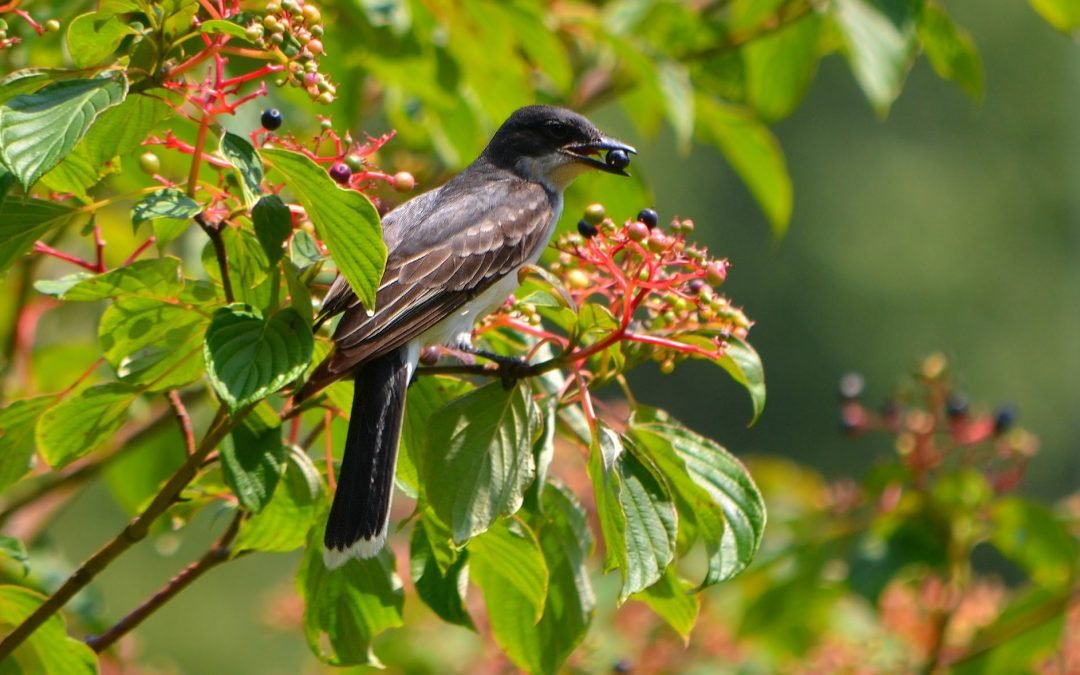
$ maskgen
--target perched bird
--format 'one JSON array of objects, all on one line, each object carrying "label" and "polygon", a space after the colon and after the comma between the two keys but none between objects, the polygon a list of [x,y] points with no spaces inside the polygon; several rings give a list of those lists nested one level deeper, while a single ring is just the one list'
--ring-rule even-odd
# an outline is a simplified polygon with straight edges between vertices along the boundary
[{"label": "perched bird", "polygon": [[373,308],[363,307],[343,277],[336,278],[324,300],[316,326],[338,314],[343,314],[333,334],[334,348],[296,395],[298,402],[344,376],[354,378],[354,399],[335,496],[326,527],[324,561],[329,568],[339,567],[351,557],[370,558],[385,545],[397,455],[407,390],[423,347],[440,344],[475,353],[470,340],[474,323],[502,304],[518,284],[518,269],[537,260],[551,237],[563,207],[563,191],[574,178],[590,168],[624,176],[628,153],[636,153],[632,147],[603,135],[587,118],[567,109],[535,104],[515,111],[496,132],[478,159],[447,183],[402,204],[382,218],[383,234],[389,254]]}]

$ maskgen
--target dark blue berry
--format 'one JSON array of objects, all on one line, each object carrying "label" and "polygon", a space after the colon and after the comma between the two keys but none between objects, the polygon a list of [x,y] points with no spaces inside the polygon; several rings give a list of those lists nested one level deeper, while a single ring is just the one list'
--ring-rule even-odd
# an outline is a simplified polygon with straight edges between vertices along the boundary
[{"label": "dark blue berry", "polygon": [[1017,414],[1016,408],[1012,405],[1003,405],[995,412],[994,419],[994,433],[1000,434],[1012,428],[1015,423]]},{"label": "dark blue berry", "polygon": [[340,162],[333,164],[329,171],[329,174],[332,179],[339,184],[347,184],[352,175],[352,171],[347,164]]},{"label": "dark blue berry", "polygon": [[272,131],[277,129],[282,125],[283,119],[282,113],[277,109],[271,108],[263,111],[261,117],[261,124],[263,128]]},{"label": "dark blue berry", "polygon": [[951,392],[947,398],[945,404],[945,411],[947,416],[951,419],[958,419],[967,415],[969,408],[969,403],[968,399],[964,394],[957,392]]},{"label": "dark blue berry", "polygon": [[645,224],[649,228],[651,229],[656,227],[658,223],[658,214],[654,209],[646,208],[640,211],[637,216],[637,220]]},{"label": "dark blue berry", "polygon": [[696,278],[691,280],[688,284],[688,289],[692,294],[697,295],[701,293],[707,286],[707,284],[704,280],[699,278]]},{"label": "dark blue berry", "polygon": [[629,155],[623,150],[616,149],[608,152],[606,156],[606,162],[608,165],[620,170],[625,169],[630,163]]},{"label": "dark blue berry", "polygon": [[598,228],[584,219],[579,221],[577,227],[580,234],[586,238],[591,238],[598,233]]},{"label": "dark blue berry", "polygon": [[613,672],[620,674],[630,673],[633,669],[632,663],[627,659],[621,659],[615,663],[612,668]]}]

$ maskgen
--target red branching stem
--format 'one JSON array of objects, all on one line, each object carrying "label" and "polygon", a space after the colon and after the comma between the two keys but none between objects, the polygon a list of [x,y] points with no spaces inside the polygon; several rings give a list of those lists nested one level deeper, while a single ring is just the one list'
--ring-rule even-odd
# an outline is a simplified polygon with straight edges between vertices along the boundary
[{"label": "red branching stem", "polygon": [[65,261],[83,268],[92,272],[99,272],[98,265],[85,260],[76,256],[62,252],[40,241],[36,241],[33,248],[34,253],[39,253]]},{"label": "red branching stem", "polygon": [[12,359],[17,379],[23,381],[30,371],[31,349],[35,341],[36,330],[41,317],[49,310],[57,306],[58,302],[51,298],[44,298],[36,302],[32,302],[25,304],[18,316],[15,329],[14,342],[12,349]]},{"label": "red branching stem", "polygon": [[15,8],[14,13],[24,19],[35,31],[40,36],[46,32],[42,25],[35,21],[27,11]]},{"label": "red branching stem", "polygon": [[594,438],[597,430],[596,414],[585,378],[581,369],[574,369],[574,376],[578,384],[579,393],[581,406],[591,431],[593,432]]},{"label": "red branching stem", "polygon": [[248,73],[224,80],[221,84],[224,87],[231,88],[246,82],[263,77],[266,75],[284,70],[284,65],[268,64],[256,70]]},{"label": "red branching stem", "polygon": [[293,417],[290,422],[290,427],[288,439],[288,445],[294,445],[298,442],[301,423],[301,419],[298,417]]},{"label": "red branching stem", "polygon": [[192,161],[188,176],[187,193],[189,197],[194,197],[197,185],[200,165],[203,155],[211,118],[210,114],[204,113],[201,119],[198,131],[195,145],[192,152]]},{"label": "red branching stem", "polygon": [[137,260],[139,256],[149,248],[156,243],[157,240],[155,235],[151,235],[148,239],[137,247],[122,264],[122,266],[126,266]]},{"label": "red branching stem", "polygon": [[105,242],[102,236],[100,225],[95,220],[93,230],[96,258],[96,262],[95,271],[99,273],[104,273],[106,269],[104,261],[104,250]]},{"label": "red branching stem", "polygon": [[[196,151],[195,147],[178,139],[171,131],[168,131],[164,140],[154,137],[147,140],[143,145],[160,145],[168,149],[174,149],[186,154],[194,155]],[[221,168],[231,168],[231,165],[225,160],[218,158],[213,155],[204,155],[203,159],[214,166]]]},{"label": "red branching stem", "polygon": [[712,359],[717,359],[723,357],[723,349],[719,349],[712,351],[706,350],[698,346],[685,343],[661,337],[640,333],[624,332],[623,339],[653,345],[685,353],[697,354]]},{"label": "red branching stem", "polygon": [[210,0],[199,0],[200,5],[208,12],[213,19],[221,19],[223,14],[208,1]]}]

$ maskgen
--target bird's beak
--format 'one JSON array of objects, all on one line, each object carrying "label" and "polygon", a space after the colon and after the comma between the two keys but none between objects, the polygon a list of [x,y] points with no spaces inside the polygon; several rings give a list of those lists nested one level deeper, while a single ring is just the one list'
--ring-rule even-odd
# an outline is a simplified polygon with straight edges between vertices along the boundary
[{"label": "bird's beak", "polygon": [[562,148],[562,152],[571,156],[575,160],[593,168],[617,175],[627,176],[631,175],[622,168],[607,163],[600,155],[613,150],[620,150],[628,154],[637,154],[636,149],[618,140],[606,137],[600,137],[599,139],[582,144],[574,144]]}]

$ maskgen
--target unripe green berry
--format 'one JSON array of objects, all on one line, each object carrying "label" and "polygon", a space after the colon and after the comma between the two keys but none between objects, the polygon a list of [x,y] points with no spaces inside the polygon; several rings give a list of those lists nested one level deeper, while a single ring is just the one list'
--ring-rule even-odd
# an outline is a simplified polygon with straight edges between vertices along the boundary
[{"label": "unripe green berry", "polygon": [[154,153],[148,151],[139,156],[139,168],[145,173],[149,175],[157,174],[160,170],[161,166],[158,156]]},{"label": "unripe green berry", "polygon": [[588,288],[591,282],[589,275],[584,271],[580,269],[574,269],[567,274],[566,281],[567,284],[570,288],[579,290]]},{"label": "unripe green berry", "polygon": [[302,19],[309,24],[318,24],[321,19],[320,11],[313,5],[304,5],[302,12]]},{"label": "unripe green berry", "polygon": [[261,39],[264,33],[263,28],[257,25],[251,25],[246,28],[245,33],[245,37],[252,42],[256,42]]},{"label": "unripe green berry", "polygon": [[668,237],[663,232],[656,230],[650,234],[648,241],[648,248],[654,252],[660,252],[666,249],[668,245]]},{"label": "unripe green berry", "polygon": [[670,374],[675,370],[675,362],[671,359],[667,359],[661,363],[660,368],[660,372],[665,375]]},{"label": "unripe green berry", "polygon": [[603,204],[597,203],[593,203],[586,207],[584,214],[584,220],[591,225],[597,225],[604,220],[606,213]]},{"label": "unripe green berry", "polygon": [[56,19],[51,19],[46,21],[43,25],[45,31],[50,32],[58,32],[61,27],[61,23]]},{"label": "unripe green berry", "polygon": [[627,233],[630,239],[637,242],[641,242],[645,240],[649,237],[650,231],[646,224],[640,221],[634,221],[627,228]]},{"label": "unripe green berry", "polygon": [[324,92],[317,97],[318,102],[325,104],[331,104],[334,100],[334,96],[328,92]]}]

